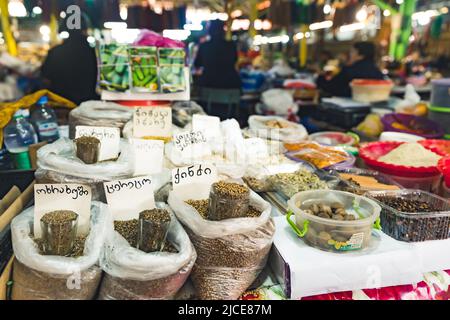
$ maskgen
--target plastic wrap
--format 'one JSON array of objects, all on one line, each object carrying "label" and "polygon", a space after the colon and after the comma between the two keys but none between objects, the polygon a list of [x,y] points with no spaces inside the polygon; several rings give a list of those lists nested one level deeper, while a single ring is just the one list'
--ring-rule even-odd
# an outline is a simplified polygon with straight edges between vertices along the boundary
[{"label": "plastic wrap", "polygon": [[119,157],[116,161],[108,161],[90,165],[85,164],[75,156],[76,152],[75,143],[68,139],[60,139],[54,143],[43,147],[39,150],[37,155],[38,159],[37,162],[38,168],[35,174],[37,183],[73,183],[89,185],[92,189],[93,196],[93,200],[106,201],[103,186],[103,182],[131,178],[134,168],[129,143],[123,140],[121,143],[121,153]]},{"label": "plastic wrap", "polygon": [[133,109],[131,108],[125,107],[115,103],[100,101],[88,101],[83,103],[77,108],[71,111],[69,115],[69,137],[73,140],[75,137],[76,131],[76,126],[88,126],[111,127],[116,127],[122,129],[128,121],[132,119],[133,113]]},{"label": "plastic wrap", "polygon": [[[128,242],[118,233],[114,231],[112,219],[109,221],[108,234],[104,249],[100,258],[100,265],[107,274],[102,281],[99,298],[103,300],[153,300],[172,299],[184,284],[189,275],[197,256],[194,248],[188,236],[179,222],[173,216],[167,239],[177,248],[178,253],[157,252],[153,253],[146,253],[130,246]],[[173,214],[167,205],[158,203],[158,207],[166,209]]]},{"label": "plastic wrap", "polygon": [[106,205],[99,202],[93,202],[91,209],[91,229],[85,243],[83,256],[75,258],[56,256],[45,256],[40,254],[36,244],[30,235],[34,217],[34,207],[28,209],[14,219],[11,223],[13,247],[16,259],[14,263],[13,274],[14,284],[12,294],[12,300],[89,300],[94,298],[103,273],[97,264],[106,234],[107,223],[109,215]]},{"label": "plastic wrap", "polygon": [[[250,117],[248,121],[250,130],[257,136],[263,138],[273,140],[277,140],[285,142],[296,142],[306,140],[308,139],[308,133],[306,129],[303,125],[288,121],[283,118],[274,116],[259,116],[255,115]],[[270,126],[270,122],[276,122],[282,124],[286,126],[285,128],[277,128]]]},{"label": "plastic wrap", "polygon": [[186,127],[186,126],[192,122],[193,115],[197,114],[202,115],[206,115],[206,114],[202,107],[193,101],[181,101],[179,102],[175,102],[172,106],[172,114],[173,124],[174,124],[182,128]]},{"label": "plastic wrap", "polygon": [[256,194],[252,192],[250,202],[251,206],[263,211],[259,218],[240,218],[221,221],[210,221],[203,219],[199,213],[192,207],[186,204],[182,196],[173,192],[169,196],[169,204],[185,227],[196,250],[198,257],[191,275],[198,299],[227,300],[236,300],[251,285],[265,266],[270,249],[272,245],[275,228],[273,221],[270,217],[271,211],[271,206]]}]

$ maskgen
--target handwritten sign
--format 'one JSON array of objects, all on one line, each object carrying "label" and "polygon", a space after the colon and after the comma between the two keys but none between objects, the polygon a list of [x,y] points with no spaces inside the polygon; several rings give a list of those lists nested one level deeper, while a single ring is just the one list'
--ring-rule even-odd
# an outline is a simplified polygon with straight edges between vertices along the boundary
[{"label": "handwritten sign", "polygon": [[99,161],[103,161],[110,160],[118,158],[120,150],[120,128],[102,127],[76,126],[76,139],[83,136],[94,137],[100,140],[101,144],[100,143]]},{"label": "handwritten sign", "polygon": [[172,182],[174,191],[180,191],[190,199],[204,199],[208,197],[211,186],[218,178],[217,170],[215,166],[210,164],[201,164],[180,168],[172,169]]},{"label": "handwritten sign", "polygon": [[139,213],[143,211],[153,209],[155,208],[154,189],[151,177],[140,177],[138,178],[108,182],[104,182],[104,188],[109,209],[115,221],[125,221],[139,218]]},{"label": "handwritten sign", "polygon": [[222,133],[220,127],[220,118],[211,116],[195,114],[193,117],[192,124],[193,131],[201,131],[208,140],[209,141],[213,141],[222,138]]},{"label": "handwritten sign", "polygon": [[35,205],[34,210],[34,235],[36,238],[40,238],[42,234],[40,222],[41,218],[46,214],[55,211],[59,211],[63,210],[72,211],[78,214],[78,227],[77,231],[78,235],[86,235],[89,233],[90,225],[90,219],[92,192],[90,187],[88,186],[76,184],[36,184],[34,187]]},{"label": "handwritten sign", "polygon": [[134,137],[138,138],[149,137],[171,137],[172,133],[172,109],[169,107],[148,107],[146,108],[136,108],[133,118],[133,133]]},{"label": "handwritten sign", "polygon": [[138,176],[155,174],[160,173],[163,169],[164,146],[164,142],[159,140],[130,139],[130,143],[133,151],[134,165],[134,176]]},{"label": "handwritten sign", "polygon": [[183,132],[179,134],[174,135],[173,143],[175,150],[181,153],[184,158],[199,158],[210,155],[212,154],[211,147],[207,144],[207,140],[202,131],[191,131],[189,132]]}]

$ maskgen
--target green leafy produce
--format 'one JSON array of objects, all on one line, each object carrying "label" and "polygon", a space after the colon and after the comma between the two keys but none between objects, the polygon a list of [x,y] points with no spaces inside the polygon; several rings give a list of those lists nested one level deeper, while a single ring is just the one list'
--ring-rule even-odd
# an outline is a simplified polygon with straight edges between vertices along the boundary
[{"label": "green leafy produce", "polygon": [[159,69],[160,84],[162,91],[165,93],[182,92],[186,90],[186,85],[184,71],[184,66],[164,66]]},{"label": "green leafy produce", "polygon": [[114,44],[100,46],[100,54],[99,52],[100,60],[100,87],[105,90],[122,92],[129,89],[129,59],[127,46]]},{"label": "green leafy produce", "polygon": [[159,55],[159,65],[162,66],[170,66],[175,65],[180,66],[184,66],[185,64],[186,53],[185,53],[184,49],[176,48],[160,48],[158,53]]}]

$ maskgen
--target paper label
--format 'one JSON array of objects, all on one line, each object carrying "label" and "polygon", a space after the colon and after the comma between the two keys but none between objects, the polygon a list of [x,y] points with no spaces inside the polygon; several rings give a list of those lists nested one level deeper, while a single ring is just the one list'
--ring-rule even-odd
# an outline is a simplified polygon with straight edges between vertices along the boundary
[{"label": "paper label", "polygon": [[148,175],[160,173],[163,169],[164,142],[160,140],[130,139],[130,143],[134,154],[134,176]]},{"label": "paper label", "polygon": [[209,192],[212,184],[216,182],[218,178],[217,170],[215,166],[211,164],[200,164],[181,168],[177,168],[172,170],[172,178],[173,190],[176,191],[180,190],[184,193],[189,193],[193,194],[188,199],[197,199],[199,194],[201,199],[205,199],[209,196]]},{"label": "paper label", "polygon": [[343,243],[336,243],[335,246],[337,250],[344,251],[349,251],[361,249],[364,239],[364,233],[359,233],[352,235],[352,236],[347,242]]},{"label": "paper label", "polygon": [[183,132],[174,136],[173,142],[174,148],[180,152],[184,158],[200,158],[206,156],[211,155],[212,151],[210,146],[208,145],[207,140],[202,131],[191,131],[189,132]]},{"label": "paper label", "polygon": [[104,183],[104,188],[109,209],[115,221],[124,221],[138,219],[140,212],[153,209],[155,208],[154,190],[152,178],[147,176],[148,177],[142,177],[124,180],[113,181]]},{"label": "paper label", "polygon": [[76,138],[84,136],[94,137],[100,140],[101,144],[100,143],[99,161],[104,161],[108,160],[117,159],[119,155],[120,151],[120,128],[102,127],[78,126],[76,128]]},{"label": "paper label", "polygon": [[223,136],[220,127],[220,118],[211,116],[195,114],[193,117],[192,123],[193,131],[202,131],[204,135],[208,141],[219,139]]},{"label": "paper label", "polygon": [[34,189],[35,204],[34,211],[34,236],[37,238],[41,238],[42,234],[40,222],[41,218],[46,214],[55,211],[59,211],[63,210],[72,211],[78,214],[78,222],[77,235],[88,235],[90,228],[90,223],[91,203],[92,195],[91,188],[88,186],[76,184],[35,184]]},{"label": "paper label", "polygon": [[134,137],[138,138],[149,137],[171,137],[172,133],[172,109],[169,107],[147,107],[145,108],[136,108],[133,118],[133,133]]}]

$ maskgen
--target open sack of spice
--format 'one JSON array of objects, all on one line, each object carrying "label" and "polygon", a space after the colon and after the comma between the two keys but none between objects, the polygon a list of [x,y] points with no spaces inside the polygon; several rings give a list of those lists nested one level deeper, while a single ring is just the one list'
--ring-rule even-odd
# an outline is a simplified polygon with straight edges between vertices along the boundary
[{"label": "open sack of spice", "polygon": [[195,196],[180,189],[171,192],[169,196],[169,204],[185,228],[197,252],[198,257],[191,275],[197,298],[201,299],[222,300],[236,300],[252,284],[265,266],[269,252],[271,248],[275,229],[273,221],[270,216],[272,206],[240,183],[220,181],[211,185],[210,196],[207,191],[197,192]]},{"label": "open sack of spice", "polygon": [[35,235],[33,227],[35,212],[33,207],[26,210],[12,221],[11,228],[14,253],[16,258],[13,267],[13,277],[12,300],[89,300],[94,299],[101,280],[102,272],[98,264],[100,253],[105,239],[109,214],[106,205],[99,202],[92,202],[88,228],[79,229],[77,234],[77,229],[73,222],[77,220],[77,216],[74,212],[63,211],[48,213],[42,217],[41,222],[49,226],[48,233],[43,230],[40,236]]},{"label": "open sack of spice", "polygon": [[125,107],[115,103],[102,101],[88,101],[83,103],[77,108],[73,109],[69,114],[69,137],[74,140],[77,126],[113,127],[118,128],[122,130],[127,122],[131,120],[133,115],[133,108]]},{"label": "open sack of spice", "polygon": [[[75,142],[68,139],[60,139],[54,143],[43,147],[38,151],[37,158],[37,162],[38,168],[35,174],[37,183],[71,183],[88,185],[92,188],[93,196],[93,200],[97,200],[105,202],[105,196],[102,183],[106,181],[118,180],[132,176],[134,168],[131,149],[129,144],[126,140],[121,140],[120,145],[120,156],[115,160],[106,161],[91,164],[87,164],[77,157],[77,153],[80,151]],[[87,141],[87,147],[89,148],[89,141]]]},{"label": "open sack of spice", "polygon": [[138,221],[128,221],[120,223],[110,221],[108,227],[108,235],[100,261],[100,265],[106,273],[101,285],[99,298],[103,300],[152,300],[173,299],[188,278],[197,256],[188,236],[168,206],[163,203],[156,203],[157,208],[141,212]]},{"label": "open sack of spice", "polygon": [[263,116],[253,115],[248,119],[249,125],[249,129],[251,133],[259,137],[271,140],[277,140],[285,142],[296,142],[300,141],[307,140],[308,136],[308,133],[306,129],[303,125],[293,122],[287,120],[281,117],[273,116]]}]

